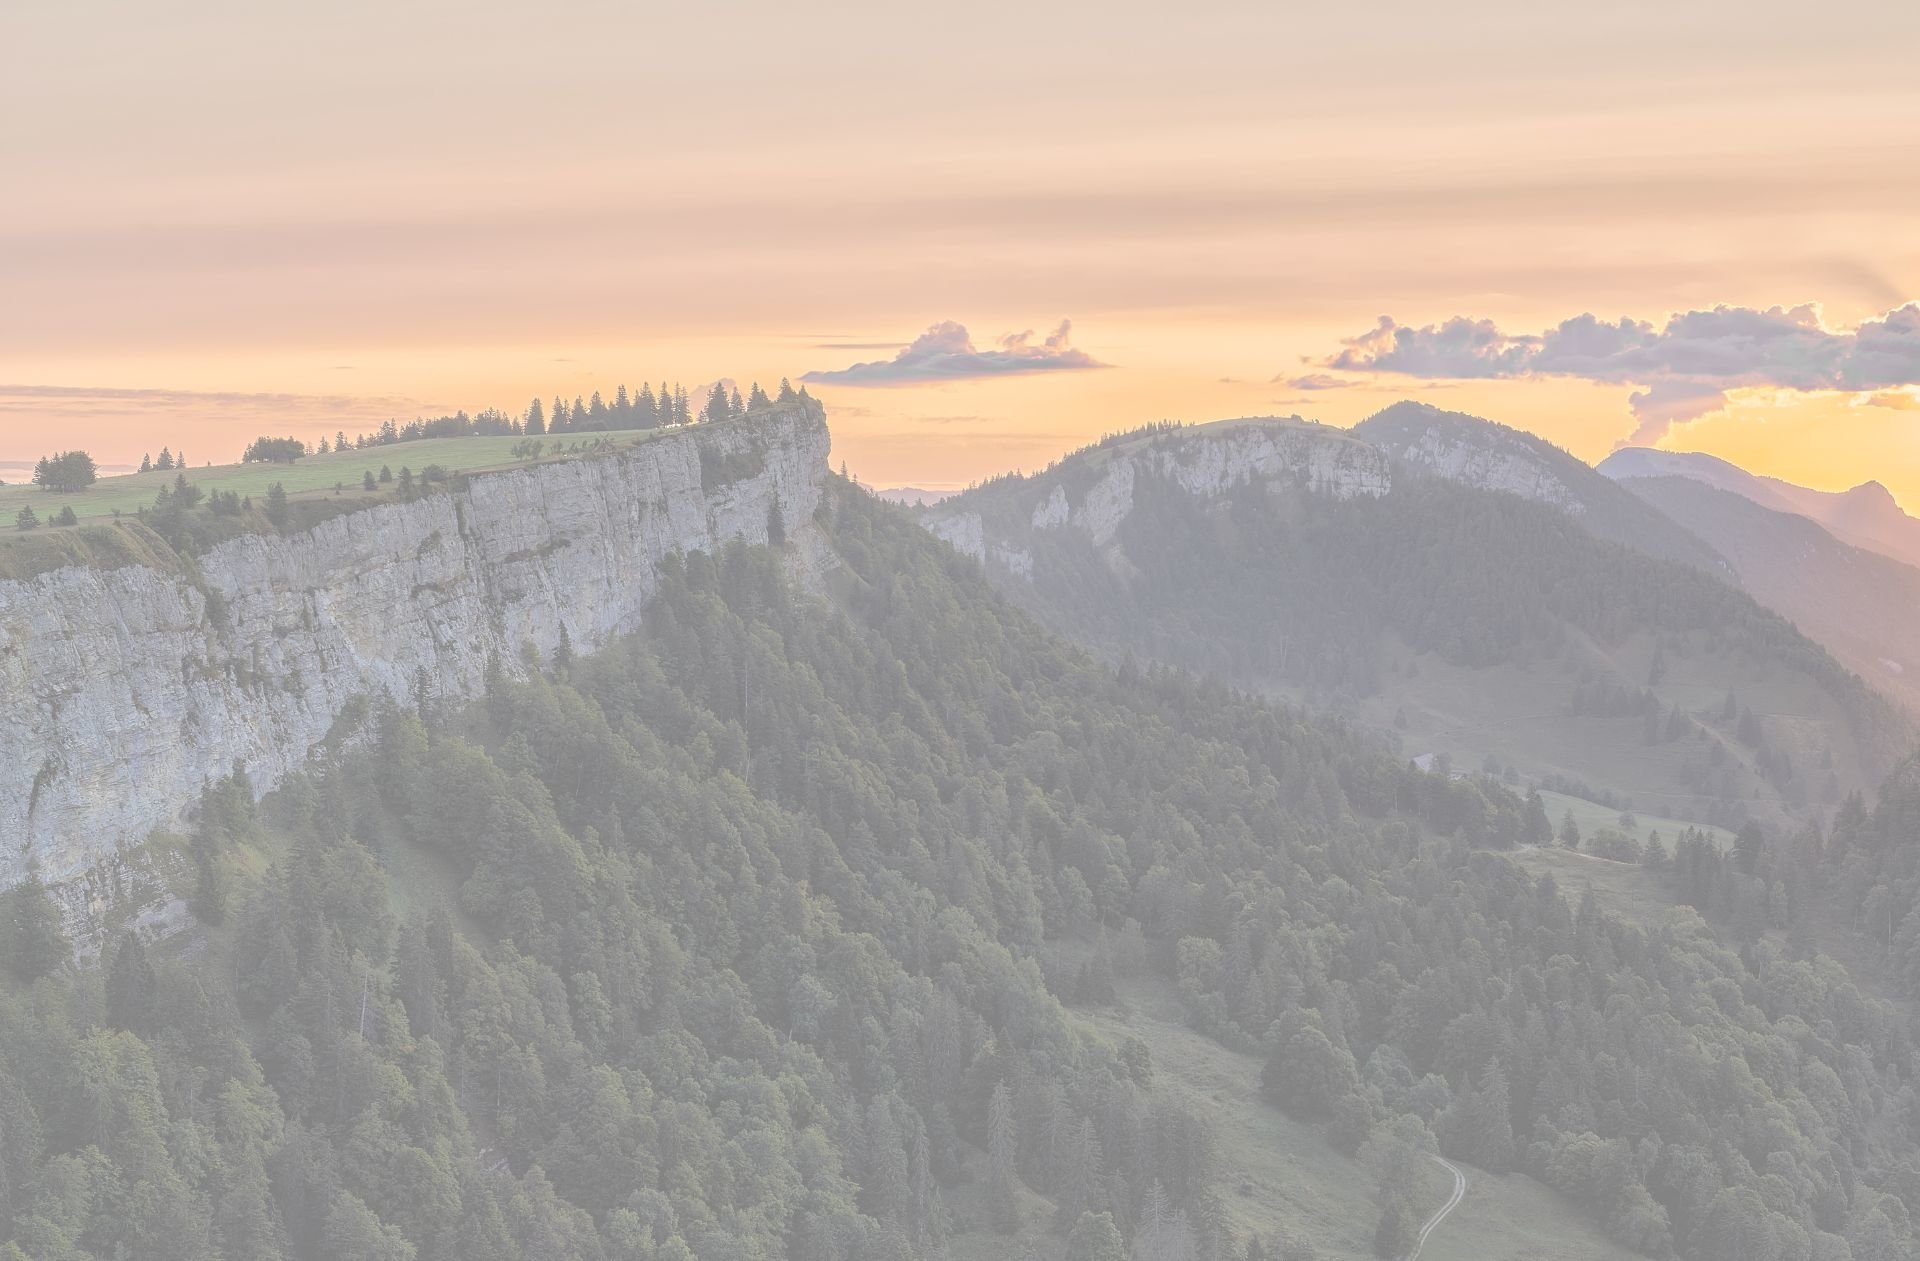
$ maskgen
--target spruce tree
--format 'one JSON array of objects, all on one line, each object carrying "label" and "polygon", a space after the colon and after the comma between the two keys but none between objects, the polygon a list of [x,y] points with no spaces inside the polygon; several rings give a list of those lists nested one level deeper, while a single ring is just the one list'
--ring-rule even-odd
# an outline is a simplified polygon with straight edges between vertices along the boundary
[{"label": "spruce tree", "polygon": [[1004,1081],[995,1087],[990,1100],[988,1123],[988,1202],[994,1228],[1002,1233],[1009,1233],[1018,1228],[1019,1221],[1016,1185],[1017,1134],[1013,1114],[1011,1093]]},{"label": "spruce tree", "polygon": [[121,939],[106,977],[106,1004],[108,1024],[149,1039],[157,1027],[157,978],[140,939],[136,933],[128,932]]},{"label": "spruce tree", "polygon": [[0,894],[0,950],[8,967],[19,980],[29,982],[52,973],[71,957],[72,949],[66,934],[61,912],[36,873],[30,873],[25,880]]}]

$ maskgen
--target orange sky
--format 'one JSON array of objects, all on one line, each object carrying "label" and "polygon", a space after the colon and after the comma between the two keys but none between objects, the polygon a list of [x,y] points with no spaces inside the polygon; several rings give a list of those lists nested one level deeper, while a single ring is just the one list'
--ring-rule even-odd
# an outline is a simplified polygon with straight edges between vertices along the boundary
[{"label": "orange sky", "polygon": [[[669,379],[767,381],[881,358],[941,320],[966,324],[976,344],[1072,318],[1073,344],[1109,367],[873,388],[823,384],[841,458],[871,484],[958,485],[1153,419],[1296,412],[1343,424],[1407,395],[1531,428],[1594,460],[1633,430],[1628,385],[1563,378],[1467,381],[1350,373],[1345,388],[1302,392],[1273,379],[1306,374],[1384,314],[1416,327],[1463,314],[1534,334],[1582,312],[1663,322],[1675,310],[1816,302],[1838,330],[1920,297],[1918,5],[1701,3],[1370,5],[1362,22],[1329,6],[1211,5],[1169,22],[1164,4],[914,6],[726,4],[661,15],[627,3],[243,5],[19,2],[0,8],[0,121],[0,217],[0,462],[82,443],[111,463],[169,444],[204,459],[231,459],[255,433],[368,429],[382,420]],[[1836,488],[1874,477],[1920,508],[1919,410],[1757,387],[1665,438],[1804,483]]]}]

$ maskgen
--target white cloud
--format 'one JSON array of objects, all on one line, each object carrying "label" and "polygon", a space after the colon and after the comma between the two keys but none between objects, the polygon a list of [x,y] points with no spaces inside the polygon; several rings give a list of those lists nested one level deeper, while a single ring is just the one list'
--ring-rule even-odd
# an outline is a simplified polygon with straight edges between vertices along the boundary
[{"label": "white cloud", "polygon": [[1908,303],[1850,329],[1829,329],[1814,304],[1763,309],[1724,306],[1675,314],[1663,326],[1623,317],[1614,323],[1583,313],[1539,334],[1507,334],[1489,320],[1453,319],[1419,328],[1383,316],[1374,328],[1345,342],[1346,349],[1324,361],[1334,369],[1457,379],[1485,379],[1551,376],[1639,386],[1629,399],[1639,425],[1629,443],[1654,442],[1676,424],[1720,409],[1730,388],[1772,387],[1794,390],[1888,391],[1920,383],[1920,303]]},{"label": "white cloud", "polygon": [[965,326],[951,320],[934,325],[890,359],[856,363],[844,369],[808,371],[801,379],[806,382],[861,386],[912,384],[1049,371],[1094,369],[1108,366],[1070,345],[1071,322],[1063,320],[1054,331],[1036,344],[1033,331],[1005,335],[989,350],[976,349]]}]

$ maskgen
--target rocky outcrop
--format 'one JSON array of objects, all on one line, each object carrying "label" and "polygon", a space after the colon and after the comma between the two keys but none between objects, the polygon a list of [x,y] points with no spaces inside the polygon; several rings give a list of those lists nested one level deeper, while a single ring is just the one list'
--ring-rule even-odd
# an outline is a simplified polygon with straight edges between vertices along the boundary
[{"label": "rocky outcrop", "polygon": [[1553,507],[1579,523],[1589,534],[1659,558],[1687,564],[1723,578],[1733,578],[1733,569],[1712,548],[1674,522],[1647,507],[1581,460],[1535,435],[1463,413],[1445,411],[1423,403],[1402,400],[1358,424],[1352,433],[1386,453],[1403,473],[1442,479],[1483,490],[1514,495]]},{"label": "rocky outcrop", "polygon": [[1342,498],[1383,495],[1392,487],[1389,463],[1381,452],[1342,431],[1293,418],[1252,418],[1149,433],[1087,450],[1034,477],[1004,479],[932,507],[921,517],[927,528],[965,554],[1026,579],[1033,575],[1032,536],[1045,531],[1071,529],[1086,535],[1097,547],[1109,545],[1133,508],[1136,483],[1143,477],[1164,478],[1196,497],[1214,497],[1245,483],[1305,489]]},{"label": "rocky outcrop", "polygon": [[1422,472],[1486,490],[1499,491],[1548,504],[1578,518],[1589,509],[1573,482],[1590,478],[1593,470],[1533,435],[1474,418],[1413,403],[1397,404],[1357,426],[1356,432],[1398,460]]},{"label": "rocky outcrop", "polygon": [[244,535],[173,567],[64,568],[0,587],[0,885],[15,883],[34,864],[49,882],[75,881],[159,829],[181,829],[204,785],[241,767],[261,792],[306,763],[347,715],[378,699],[469,698],[480,693],[491,662],[516,671],[527,652],[548,660],[564,640],[583,652],[637,627],[665,557],[734,540],[764,541],[774,514],[804,546],[827,469],[828,432],[818,404],[803,404],[712,426],[662,433],[611,452],[472,476],[451,490],[340,515],[296,535]]},{"label": "rocky outcrop", "polygon": [[1441,477],[1483,489],[1504,492],[1551,505],[1575,517],[1586,513],[1587,507],[1556,472],[1538,460],[1530,450],[1520,447],[1500,449],[1455,440],[1439,430],[1428,430],[1398,454],[1405,461]]}]

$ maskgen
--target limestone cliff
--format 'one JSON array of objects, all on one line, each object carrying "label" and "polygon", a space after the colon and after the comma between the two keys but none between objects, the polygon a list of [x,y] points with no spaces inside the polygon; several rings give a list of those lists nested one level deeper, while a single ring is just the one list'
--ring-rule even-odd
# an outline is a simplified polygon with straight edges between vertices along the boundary
[{"label": "limestone cliff", "polygon": [[1388,462],[1381,452],[1340,430],[1292,418],[1252,418],[1144,433],[1090,448],[1033,477],[1002,479],[929,508],[921,518],[928,529],[964,553],[1023,578],[1032,577],[1031,539],[1040,532],[1066,529],[1080,532],[1100,548],[1109,545],[1132,509],[1136,482],[1143,477],[1164,478],[1192,495],[1209,497],[1246,483],[1303,488],[1343,498],[1387,493],[1392,483]]},{"label": "limestone cliff", "polygon": [[805,539],[827,469],[828,433],[820,406],[808,403],[735,421],[662,434],[612,452],[471,476],[451,490],[340,515],[298,534],[240,536],[174,567],[64,568],[0,587],[0,886],[18,881],[33,863],[49,882],[98,883],[98,864],[160,829],[181,826],[204,785],[242,766],[260,792],[301,766],[363,699],[468,698],[480,693],[490,661],[516,670],[527,648],[548,660],[565,636],[582,651],[637,627],[665,556],[737,540],[763,541],[775,506],[788,531]]},{"label": "limestone cliff", "polygon": [[1402,400],[1354,426],[1355,436],[1379,448],[1404,472],[1443,479],[1548,504],[1572,517],[1590,534],[1660,558],[1684,563],[1729,580],[1735,576],[1730,565],[1706,543],[1672,520],[1640,503],[1583,461],[1535,435],[1463,413],[1445,411],[1423,403]]}]

